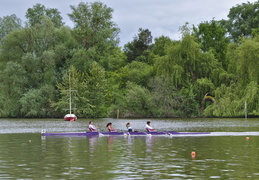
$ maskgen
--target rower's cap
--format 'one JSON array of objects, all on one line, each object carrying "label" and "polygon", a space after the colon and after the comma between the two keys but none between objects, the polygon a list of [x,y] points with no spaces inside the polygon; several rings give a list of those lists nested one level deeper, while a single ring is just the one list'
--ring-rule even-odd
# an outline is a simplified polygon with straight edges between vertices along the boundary
[{"label": "rower's cap", "polygon": [[151,123],[149,122],[151,121],[147,121],[147,124]]}]

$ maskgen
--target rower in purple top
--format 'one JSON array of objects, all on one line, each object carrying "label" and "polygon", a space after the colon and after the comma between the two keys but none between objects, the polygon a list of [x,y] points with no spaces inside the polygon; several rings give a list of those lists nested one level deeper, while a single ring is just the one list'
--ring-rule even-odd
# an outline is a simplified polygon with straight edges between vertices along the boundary
[{"label": "rower in purple top", "polygon": [[99,127],[94,126],[92,121],[90,121],[89,124],[89,130],[92,132],[97,132],[97,128]]},{"label": "rower in purple top", "polygon": [[150,121],[147,121],[146,128],[147,131],[150,132],[157,132],[155,129],[150,126]]},{"label": "rower in purple top", "polygon": [[111,132],[116,132],[116,130],[112,127],[112,123],[110,121],[106,126],[110,133]]}]

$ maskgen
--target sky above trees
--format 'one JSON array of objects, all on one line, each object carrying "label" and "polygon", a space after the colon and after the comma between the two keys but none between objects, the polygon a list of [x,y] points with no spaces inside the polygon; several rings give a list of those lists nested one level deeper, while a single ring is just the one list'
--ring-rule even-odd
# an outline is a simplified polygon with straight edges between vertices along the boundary
[{"label": "sky above trees", "polygon": [[[118,25],[121,30],[120,37],[122,46],[133,39],[134,35],[136,35],[139,28],[149,29],[152,33],[152,37],[158,37],[162,35],[168,36],[172,39],[180,39],[180,34],[179,27],[184,25],[187,22],[196,25],[204,21],[209,21],[213,19],[217,20],[226,19],[229,12],[230,8],[239,4],[246,3],[249,1],[243,0],[194,0],[185,0],[181,1],[169,0],[133,0],[129,1],[115,0],[99,0],[102,2],[113,9],[114,9],[113,16],[113,20]],[[7,16],[15,14],[24,21],[25,19],[25,14],[28,8],[32,8],[37,3],[43,4],[46,8],[55,8],[59,10],[66,24],[66,25],[73,26],[72,22],[67,15],[71,11],[70,5],[77,5],[81,2],[95,2],[92,0],[87,1],[83,0],[64,1],[62,0],[30,0],[26,1],[16,0],[1,0],[0,4],[1,8],[0,17]],[[257,0],[250,0],[251,4]]]}]

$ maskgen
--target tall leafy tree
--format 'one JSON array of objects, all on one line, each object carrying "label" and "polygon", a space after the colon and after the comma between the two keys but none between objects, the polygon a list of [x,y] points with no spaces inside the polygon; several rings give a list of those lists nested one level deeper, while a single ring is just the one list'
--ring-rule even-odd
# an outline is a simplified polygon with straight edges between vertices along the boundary
[{"label": "tall leafy tree", "polygon": [[152,90],[151,93],[151,99],[152,111],[155,117],[175,117],[179,115],[179,112],[177,112],[178,105],[180,102],[181,97],[179,93],[172,83],[172,82],[169,76],[161,78],[156,76],[150,80],[149,85]]},{"label": "tall leafy tree", "polygon": [[7,61],[9,60],[14,61],[20,61],[24,54],[29,53],[31,53],[34,57],[38,57],[42,55],[43,52],[52,49],[57,42],[55,38],[55,30],[56,30],[52,22],[47,18],[43,18],[43,19],[42,23],[29,28],[24,28],[19,31],[14,31],[6,36],[6,37],[2,42],[2,60]]},{"label": "tall leafy tree", "polygon": [[175,42],[173,41],[168,37],[164,36],[160,36],[160,37],[154,39],[155,42],[154,43],[152,49],[152,54],[154,54],[156,56],[162,56],[166,55],[166,50],[168,46],[173,45],[171,44]]},{"label": "tall leafy tree", "polygon": [[241,37],[247,37],[252,35],[252,30],[255,29],[259,28],[259,18],[258,20],[259,12],[258,10],[259,6],[259,2],[257,1],[253,3],[248,2],[240,4],[230,9],[228,16],[229,19],[227,20],[222,21],[222,22],[228,30],[228,33],[230,33],[231,37],[234,41],[236,41]]},{"label": "tall leafy tree", "polygon": [[223,27],[220,22],[213,20],[209,22],[207,21],[199,24],[198,27],[193,27],[194,34],[201,45],[201,49],[205,52],[212,52],[219,61],[220,62],[222,62],[224,68],[227,69],[228,62],[227,64],[225,56],[226,55],[227,47],[229,43],[229,38],[226,37],[226,31]]},{"label": "tall leafy tree", "polygon": [[34,8],[29,8],[26,13],[26,18],[27,18],[30,25],[33,26],[36,24],[41,24],[42,18],[45,16],[49,18],[51,20],[55,27],[59,28],[60,27],[64,25],[64,22],[62,22],[62,18],[60,14],[61,14],[57,9],[51,8],[47,8],[43,5],[38,3],[37,4],[32,7]]},{"label": "tall leafy tree", "polygon": [[151,110],[152,105],[151,104],[151,96],[150,91],[146,88],[140,85],[138,85],[132,82],[128,81],[127,83],[127,87],[125,92],[125,96],[124,96],[118,109],[120,109],[120,115],[124,117],[151,117],[153,116]]},{"label": "tall leafy tree", "polygon": [[5,117],[20,117],[20,111],[21,105],[19,102],[19,100],[26,91],[28,86],[28,80],[26,77],[26,72],[23,67],[19,64],[15,62],[8,62],[1,71],[0,76],[1,85],[0,104],[0,116]]},{"label": "tall leafy tree", "polygon": [[152,76],[153,71],[153,67],[143,62],[133,61],[133,62],[128,64],[117,71],[116,76],[117,74],[117,78],[116,78],[121,86],[121,87],[125,87],[127,82],[130,81],[142,86],[146,86],[150,77]]},{"label": "tall leafy tree", "polygon": [[70,6],[72,10],[72,13],[68,15],[75,25],[74,34],[77,39],[86,50],[92,47],[96,46],[100,50],[107,51],[110,46],[116,46],[118,43],[118,37],[119,29],[116,24],[112,21],[112,17],[113,9],[108,7],[104,4],[100,2],[88,3],[81,2],[78,6]]},{"label": "tall leafy tree", "polygon": [[[70,52],[76,45],[75,41],[74,41],[68,28],[64,27],[57,29],[49,18],[43,17],[41,23],[9,33],[3,40],[1,55],[1,61],[2,65],[0,69],[4,70],[5,64],[11,62],[19,64],[26,73],[24,78],[27,79],[26,87],[19,100],[17,100],[21,106],[16,115],[20,113],[24,116],[29,117],[43,117],[52,116],[56,114],[50,106],[50,101],[54,101],[56,97],[56,90],[55,86],[56,82],[60,80],[61,74],[64,70],[66,66],[66,62],[70,57]],[[37,99],[37,103],[28,103],[29,98]]]},{"label": "tall leafy tree", "polygon": [[53,117],[55,113],[53,108],[51,108],[51,101],[55,98],[53,97],[55,94],[55,89],[53,86],[49,85],[44,85],[38,89],[30,89],[20,98],[19,102],[21,105],[21,107],[20,112],[23,117],[34,117],[38,118],[49,117]]},{"label": "tall leafy tree", "polygon": [[147,29],[145,29],[139,28],[139,32],[138,35],[133,38],[133,41],[128,43],[124,45],[124,51],[127,57],[127,62],[131,62],[135,60],[144,62],[148,62],[148,57],[149,51],[151,48],[152,40],[153,38],[150,31]]},{"label": "tall leafy tree", "polygon": [[106,103],[106,99],[105,97],[107,93],[107,81],[105,76],[105,72],[104,68],[100,66],[97,62],[93,62],[91,65],[91,68],[88,74],[86,79],[87,89],[88,94],[85,94],[91,104],[92,114],[88,114],[88,117],[105,117],[106,115],[106,108],[107,110]]},{"label": "tall leafy tree", "polygon": [[78,6],[70,6],[72,10],[72,13],[68,15],[75,25],[72,32],[73,36],[77,41],[80,47],[73,51],[71,60],[70,64],[75,66],[79,70],[83,72],[85,71],[89,71],[93,62],[96,62],[108,70],[111,68],[109,62],[117,56],[117,53],[112,53],[117,51],[116,49],[119,41],[118,34],[120,30],[117,26],[112,20],[113,9],[108,7],[100,2],[89,3],[85,3],[81,2]]},{"label": "tall leafy tree", "polygon": [[22,22],[20,18],[19,18],[14,14],[13,14],[9,16],[5,16],[2,18],[0,18],[0,43],[2,39],[8,34],[14,30],[18,30],[22,28],[22,24],[21,24]]}]

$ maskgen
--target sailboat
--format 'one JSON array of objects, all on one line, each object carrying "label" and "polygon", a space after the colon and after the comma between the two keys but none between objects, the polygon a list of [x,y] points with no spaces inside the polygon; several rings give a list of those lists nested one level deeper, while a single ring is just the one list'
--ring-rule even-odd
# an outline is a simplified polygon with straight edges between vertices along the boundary
[{"label": "sailboat", "polygon": [[72,92],[77,90],[71,90],[70,81],[70,74],[69,76],[69,91],[68,89],[69,95],[69,114],[67,114],[64,116],[64,120],[67,121],[76,121],[77,119],[77,118],[75,114],[72,114]]}]

